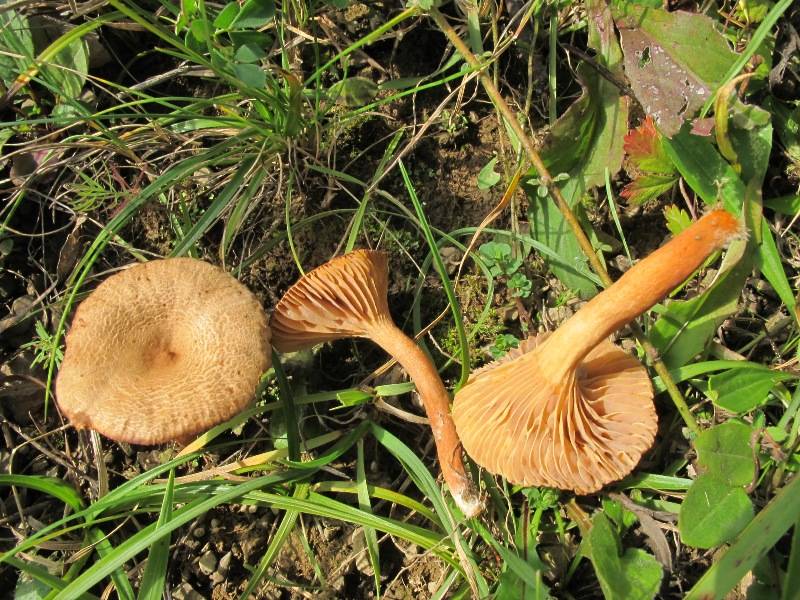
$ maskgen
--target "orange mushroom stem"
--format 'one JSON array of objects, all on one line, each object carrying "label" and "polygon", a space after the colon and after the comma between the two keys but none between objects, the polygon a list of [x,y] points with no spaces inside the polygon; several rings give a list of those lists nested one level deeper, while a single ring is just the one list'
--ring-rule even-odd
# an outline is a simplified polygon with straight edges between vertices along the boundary
[{"label": "orange mushroom stem", "polygon": [[290,288],[275,308],[271,319],[274,347],[281,352],[294,351],[320,343],[346,337],[361,337],[370,339],[395,358],[405,370],[417,388],[431,427],[443,476],[457,505],[467,517],[476,516],[482,509],[482,504],[465,469],[460,441],[450,413],[450,397],[433,363],[415,342],[404,334],[392,321],[387,302],[388,275],[387,256],[380,251],[358,250],[334,259],[308,273]]},{"label": "orange mushroom stem", "polygon": [[708,213],[667,243],[636,264],[611,286],[593,298],[576,314],[549,336],[547,345],[560,351],[551,353],[552,364],[541,366],[545,372],[552,373],[554,379],[560,380],[564,374],[581,362],[591,350],[610,335],[648,310],[689,277],[715,251],[723,247],[742,231],[740,223],[726,210],[718,209]]},{"label": "orange mushroom stem", "polygon": [[407,336],[388,319],[372,329],[368,337],[396,359],[406,372],[415,385],[431,427],[443,476],[458,506],[466,516],[473,517],[481,511],[482,505],[473,489],[472,483],[466,472],[462,456],[462,447],[450,411],[450,397],[433,363],[415,342]]}]

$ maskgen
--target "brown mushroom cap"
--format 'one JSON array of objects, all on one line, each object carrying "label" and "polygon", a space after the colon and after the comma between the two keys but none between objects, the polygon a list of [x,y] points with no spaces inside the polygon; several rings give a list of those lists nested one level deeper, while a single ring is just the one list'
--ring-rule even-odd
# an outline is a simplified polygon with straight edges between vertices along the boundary
[{"label": "brown mushroom cap", "polygon": [[387,257],[383,252],[367,250],[357,250],[333,259],[306,274],[288,290],[273,311],[270,324],[272,329],[274,347],[281,352],[292,352],[321,343],[347,337],[368,337],[371,327],[386,324],[389,313],[387,301],[388,278]]},{"label": "brown mushroom cap", "polygon": [[653,393],[647,371],[637,360],[605,339],[591,351],[567,380],[557,384],[540,372],[540,365],[546,363],[539,354],[547,349],[547,344],[541,344],[549,333],[525,341],[506,357],[475,372],[468,383],[456,395],[453,407],[453,417],[465,451],[479,464],[491,472],[503,475],[511,482],[528,486],[548,486],[584,494],[596,491],[605,484],[622,478],[634,468],[641,456],[653,443],[657,427],[657,418],[652,401]]},{"label": "brown mushroom cap", "polygon": [[269,330],[263,309],[255,296],[242,284],[218,267],[192,258],[176,258],[137,264],[106,279],[79,305],[66,340],[66,350],[55,387],[58,406],[77,428],[91,428],[114,440],[140,444],[153,444],[184,439],[232,417],[250,403],[261,375],[271,364]]}]

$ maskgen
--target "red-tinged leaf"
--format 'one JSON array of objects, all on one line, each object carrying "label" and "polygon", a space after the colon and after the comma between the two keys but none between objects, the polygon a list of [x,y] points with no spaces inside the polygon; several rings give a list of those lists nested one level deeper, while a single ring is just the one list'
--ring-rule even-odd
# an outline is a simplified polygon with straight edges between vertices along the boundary
[{"label": "red-tinged leaf", "polygon": [[648,115],[639,127],[631,130],[625,135],[623,147],[630,160],[638,170],[666,174],[674,173],[675,168],[663,148],[660,135],[652,118]]},{"label": "red-tinged leaf", "polygon": [[671,174],[649,173],[637,177],[631,182],[624,187],[620,194],[624,198],[635,204],[641,204],[658,197],[662,194],[670,190],[677,180],[676,176]]}]

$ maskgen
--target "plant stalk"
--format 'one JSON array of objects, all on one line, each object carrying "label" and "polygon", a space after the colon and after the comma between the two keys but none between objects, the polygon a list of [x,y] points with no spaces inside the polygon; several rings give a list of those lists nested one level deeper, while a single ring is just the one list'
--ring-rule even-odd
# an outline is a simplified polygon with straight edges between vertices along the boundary
[{"label": "plant stalk", "polygon": [[[571,208],[564,198],[538,153],[531,138],[525,131],[485,70],[486,65],[480,62],[464,43],[446,19],[436,8],[432,8],[428,13],[456,50],[472,68],[479,72],[479,78],[487,94],[519,140],[522,147],[530,162],[538,173],[541,184],[545,186],[556,204],[563,217],[570,227],[593,270],[600,278],[605,288],[614,283],[600,260]],[[700,433],[700,429],[687,404],[665,364],[659,359],[657,349],[651,344],[637,323],[631,321],[630,326],[637,341],[644,349],[651,360],[655,371],[660,376],[669,395],[688,428],[696,435]]]}]

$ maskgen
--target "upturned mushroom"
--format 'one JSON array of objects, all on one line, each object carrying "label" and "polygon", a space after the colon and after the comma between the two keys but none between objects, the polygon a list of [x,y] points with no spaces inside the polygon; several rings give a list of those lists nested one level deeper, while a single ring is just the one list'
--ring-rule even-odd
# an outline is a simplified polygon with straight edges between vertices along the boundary
[{"label": "upturned mushroom", "polygon": [[483,507],[465,470],[459,440],[450,413],[450,398],[436,369],[425,353],[395,325],[391,318],[387,302],[388,275],[387,258],[381,251],[357,250],[336,258],[306,274],[287,291],[274,310],[271,319],[274,347],[281,352],[297,351],[317,344],[347,337],[369,338],[395,358],[406,371],[418,390],[432,430],[442,473],[453,497],[462,512],[469,517],[477,515]]},{"label": "upturned mushroom", "polygon": [[218,267],[191,258],[174,258],[138,264],[106,279],[79,305],[66,340],[66,350],[56,383],[56,397],[59,408],[77,428],[91,428],[114,440],[140,444],[152,444],[185,439],[237,414],[253,400],[257,382],[271,364],[270,337],[266,316],[257,298],[242,284]]},{"label": "upturned mushroom", "polygon": [[552,334],[544,334],[526,341],[506,358],[475,372],[468,383],[455,396],[452,413],[466,453],[489,472],[502,475],[514,483],[529,486],[550,486],[583,494],[595,492],[604,485],[627,475],[654,441],[658,421],[652,401],[653,393],[647,371],[640,363],[605,338],[643,313],[693,273],[708,256],[743,232],[737,220],[724,210],[714,210],[627,271],[617,282],[596,296]]}]

